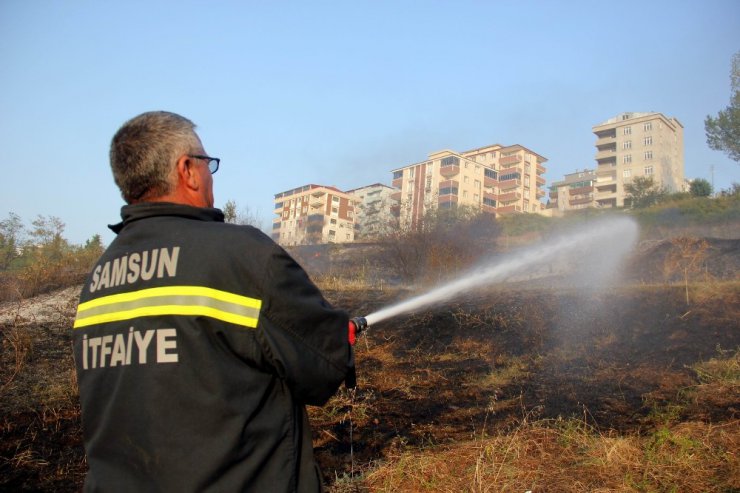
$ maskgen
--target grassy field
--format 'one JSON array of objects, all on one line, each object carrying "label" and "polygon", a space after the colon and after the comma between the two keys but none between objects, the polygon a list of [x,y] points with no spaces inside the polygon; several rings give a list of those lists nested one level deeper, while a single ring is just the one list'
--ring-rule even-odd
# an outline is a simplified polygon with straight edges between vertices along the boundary
[{"label": "grassy field", "polygon": [[[330,491],[474,491],[615,491],[740,492],[740,285],[733,263],[725,265],[728,256],[737,259],[737,249],[721,250],[711,267],[706,261],[695,272],[678,268],[669,255],[682,247],[677,243],[667,251],[662,244],[644,250],[644,258],[662,256],[648,282],[638,276],[617,287],[592,292],[529,285],[488,290],[373,325],[357,343],[358,389],[343,389],[322,408],[310,408],[316,454]],[[5,305],[0,306],[0,411],[3,417],[0,451],[0,491],[79,491],[85,471],[70,332],[79,287]],[[354,261],[355,271],[338,267],[313,275],[330,300],[355,315],[364,315],[414,294],[416,287],[401,287],[376,275],[372,261]],[[649,272],[644,264],[634,271]]]}]

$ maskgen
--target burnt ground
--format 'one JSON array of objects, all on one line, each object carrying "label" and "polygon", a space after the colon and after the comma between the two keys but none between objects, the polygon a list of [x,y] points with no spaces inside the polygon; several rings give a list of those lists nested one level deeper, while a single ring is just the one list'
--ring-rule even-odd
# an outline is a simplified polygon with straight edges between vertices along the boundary
[{"label": "burnt ground", "polygon": [[[329,486],[352,472],[357,474],[401,450],[464,441],[513,428],[524,420],[577,416],[598,429],[637,434],[648,433],[667,419],[719,423],[739,419],[740,397],[737,384],[708,397],[703,394],[700,376],[693,364],[732,353],[740,347],[740,286],[737,281],[740,240],[708,240],[697,268],[690,269],[689,303],[672,255],[682,246],[659,241],[642,245],[626,272],[627,285],[591,292],[567,288],[543,289],[536,284],[483,291],[418,312],[383,321],[371,327],[356,345],[358,388],[353,391],[342,389],[326,406],[310,408],[317,458]],[[2,306],[0,312],[12,315],[0,318],[0,407],[3,422],[0,443],[0,491],[79,491],[85,469],[69,335],[75,304],[74,288],[40,317],[38,308]],[[382,289],[325,291],[328,298],[354,315],[364,315],[414,294],[410,290],[387,286]],[[338,272],[359,258],[333,248],[319,261]],[[378,250],[355,247],[366,267],[372,269]]]},{"label": "burnt ground", "polygon": [[[740,288],[736,285],[719,293],[709,292],[688,307],[682,288],[660,286],[622,288],[591,294],[531,289],[485,292],[471,299],[446,304],[437,310],[378,323],[357,344],[358,387],[354,396],[349,392],[329,403],[331,411],[312,409],[318,445],[317,454],[328,480],[391,454],[399,447],[418,447],[467,440],[529,420],[564,417],[581,417],[599,430],[614,430],[624,433],[642,433],[653,429],[672,412],[671,419],[716,422],[740,418],[740,396],[736,389],[712,400],[698,399],[692,390],[701,382],[693,365],[740,347]],[[369,308],[358,302],[359,314]],[[381,298],[384,293],[374,293],[369,299]]]}]

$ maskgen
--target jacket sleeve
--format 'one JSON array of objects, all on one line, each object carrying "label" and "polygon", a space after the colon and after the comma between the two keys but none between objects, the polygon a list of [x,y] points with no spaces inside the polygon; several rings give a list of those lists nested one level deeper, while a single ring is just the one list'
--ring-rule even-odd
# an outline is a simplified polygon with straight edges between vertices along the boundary
[{"label": "jacket sleeve", "polygon": [[266,267],[263,306],[258,325],[258,334],[266,354],[280,378],[286,381],[295,399],[303,404],[322,405],[334,394],[341,383],[347,376],[354,377],[354,358],[347,334],[348,314],[331,306],[301,267],[280,247],[273,243]]}]

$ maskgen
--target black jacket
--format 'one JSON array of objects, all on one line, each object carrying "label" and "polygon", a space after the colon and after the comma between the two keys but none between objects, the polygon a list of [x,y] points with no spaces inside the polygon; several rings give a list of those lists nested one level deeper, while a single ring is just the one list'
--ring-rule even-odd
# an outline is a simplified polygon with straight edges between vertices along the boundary
[{"label": "black jacket", "polygon": [[305,405],[323,405],[354,370],[352,350],[347,340],[348,314],[332,307],[291,257],[264,234],[251,227],[226,224],[220,211],[159,202],[122,207],[123,223],[112,227],[118,235],[98,262],[83,289],[73,332],[85,443],[89,468],[85,486],[87,491],[319,491],[321,482],[315,463]]}]

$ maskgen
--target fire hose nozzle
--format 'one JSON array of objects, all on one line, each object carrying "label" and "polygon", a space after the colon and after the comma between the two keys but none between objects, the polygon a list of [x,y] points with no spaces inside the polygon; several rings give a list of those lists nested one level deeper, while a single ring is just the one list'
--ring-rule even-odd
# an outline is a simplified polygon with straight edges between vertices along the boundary
[{"label": "fire hose nozzle", "polygon": [[355,317],[349,320],[349,341],[351,345],[355,345],[357,335],[363,332],[367,327],[367,320],[363,317]]}]

